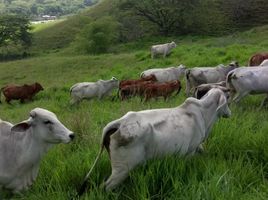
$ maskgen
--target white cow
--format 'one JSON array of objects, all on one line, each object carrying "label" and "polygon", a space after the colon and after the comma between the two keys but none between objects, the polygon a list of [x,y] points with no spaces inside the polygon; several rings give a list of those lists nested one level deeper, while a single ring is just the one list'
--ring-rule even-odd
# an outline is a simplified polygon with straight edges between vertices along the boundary
[{"label": "white cow", "polygon": [[[226,80],[227,88],[230,89],[231,95],[231,100],[237,103],[238,102],[244,97],[249,94],[268,94],[268,67],[260,67],[256,66],[258,67],[242,67],[234,70],[228,73]],[[266,102],[267,96],[262,103],[261,106]]]},{"label": "white cow", "polygon": [[268,59],[266,59],[259,65],[261,66],[265,66],[266,67],[267,66],[268,68]]},{"label": "white cow", "polygon": [[26,189],[33,184],[37,176],[41,159],[48,150],[57,143],[69,143],[74,137],[74,133],[65,127],[57,118],[55,114],[47,110],[39,108],[35,108],[30,113],[30,118],[15,125],[5,121],[0,120],[0,187],[11,190],[13,192],[18,192]]},{"label": "white cow", "polygon": [[140,76],[142,78],[153,74],[154,75],[155,75],[158,82],[167,82],[171,81],[180,80],[183,76],[184,78],[186,68],[184,65],[180,65],[177,67],[160,68],[150,69],[146,70],[141,73]]},{"label": "white cow", "polygon": [[190,93],[191,89],[192,89],[198,86],[198,85],[210,83],[215,83],[223,81],[225,81],[227,74],[232,70],[238,67],[238,63],[236,62],[232,62],[227,66],[225,68],[225,66],[221,64],[216,67],[196,67],[191,69],[187,69],[185,73],[186,77],[186,95],[190,97]]},{"label": "white cow", "polygon": [[161,54],[162,54],[164,58],[171,52],[171,50],[177,46],[175,42],[173,41],[170,43],[155,45],[154,44],[151,48],[151,58],[153,59],[156,55]]},{"label": "white cow", "polygon": [[137,112],[130,112],[118,119],[107,124],[103,130],[102,138],[101,149],[91,169],[84,180],[86,181],[105,147],[109,153],[112,169],[112,173],[108,180],[104,183],[107,190],[113,189],[127,177],[129,172],[139,164],[144,162],[149,159],[176,153],[180,155],[191,155],[200,149],[202,144],[208,137],[213,125],[219,117],[229,117],[231,114],[227,103],[227,99],[223,91],[219,89],[212,89],[200,100],[190,97],[180,106],[173,108],[148,110]]},{"label": "white cow", "polygon": [[113,78],[109,80],[100,80],[96,82],[86,82],[78,83],[74,85],[70,88],[71,102],[69,103],[73,104],[77,103],[84,99],[90,99],[94,97],[98,97],[98,99],[100,99],[108,95],[112,92],[113,89],[118,88],[119,84],[119,82],[115,77],[111,77]]}]

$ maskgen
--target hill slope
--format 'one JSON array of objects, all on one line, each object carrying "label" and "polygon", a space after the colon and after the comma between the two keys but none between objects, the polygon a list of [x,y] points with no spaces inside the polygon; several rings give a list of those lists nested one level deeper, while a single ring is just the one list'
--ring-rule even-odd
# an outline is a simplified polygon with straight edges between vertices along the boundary
[{"label": "hill slope", "polygon": [[[140,103],[140,99],[136,98],[124,102],[112,101],[109,97],[101,101],[95,100],[82,102],[78,107],[69,106],[69,88],[75,83],[85,81],[95,81],[99,79],[108,79],[115,75],[118,79],[131,78],[137,78],[141,71],[149,68],[171,66],[183,63],[188,67],[197,66],[209,66],[221,63],[227,63],[234,59],[238,60],[242,64],[246,64],[250,55],[255,52],[267,50],[268,32],[267,26],[231,36],[218,38],[199,38],[195,37],[173,38],[179,45],[167,59],[150,59],[148,48],[149,44],[167,40],[167,38],[158,38],[154,41],[143,41],[120,46],[121,53],[94,56],[57,53],[12,62],[0,63],[0,86],[10,83],[23,84],[37,81],[44,85],[45,91],[37,95],[34,101],[23,104],[14,101],[11,106],[3,102],[1,106],[1,119],[15,123],[28,117],[28,112],[35,107],[41,107],[54,111],[67,127],[76,132],[76,140],[71,144],[58,146],[51,150],[43,160],[38,178],[31,189],[23,194],[25,198],[30,200],[41,199],[68,199],[75,193],[85,174],[93,162],[98,151],[102,128],[109,122],[132,110],[136,111],[144,109],[174,107],[180,105],[186,98],[184,92],[166,102],[162,100]],[[82,199],[162,199],[166,198],[175,199],[262,199],[268,195],[268,184],[266,179],[268,171],[267,138],[268,125],[266,121],[268,115],[265,109],[256,112],[262,97],[247,97],[238,105],[231,105],[232,115],[231,119],[220,120],[214,127],[209,139],[205,144],[205,154],[189,158],[180,158],[172,156],[159,160],[157,159],[137,168],[130,174],[130,178],[116,190],[110,193],[105,192],[99,187],[102,182],[110,173],[110,165],[107,155],[103,156],[89,181],[90,188]],[[21,196],[15,196],[14,199],[21,199]]]},{"label": "hill slope", "polygon": [[38,54],[44,52],[57,51],[61,49],[69,46],[71,42],[73,42],[77,34],[88,24],[94,20],[101,17],[105,15],[109,15],[112,10],[113,5],[113,1],[108,1],[104,0],[92,6],[81,13],[82,14],[71,16],[64,20],[60,20],[53,23],[48,24],[38,24],[33,27],[33,44],[30,50],[30,52],[34,54]]}]

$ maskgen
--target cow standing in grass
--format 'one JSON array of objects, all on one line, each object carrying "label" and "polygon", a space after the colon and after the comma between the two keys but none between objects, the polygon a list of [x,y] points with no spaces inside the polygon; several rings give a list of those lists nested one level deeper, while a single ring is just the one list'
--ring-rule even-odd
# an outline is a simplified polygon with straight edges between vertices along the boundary
[{"label": "cow standing in grass", "polygon": [[70,92],[71,100],[70,102],[71,104],[75,104],[80,102],[84,99],[91,99],[95,97],[98,97],[98,99],[102,99],[104,97],[109,95],[112,91],[114,89],[118,88],[119,82],[115,77],[111,77],[113,78],[109,80],[100,80],[96,82],[86,82],[78,83],[74,85],[70,88]]},{"label": "cow standing in grass", "polygon": [[169,53],[170,55],[171,50],[177,46],[175,42],[173,41],[170,43],[155,45],[154,44],[151,48],[151,58],[154,59],[156,55],[160,54],[163,55],[164,59]]},{"label": "cow standing in grass", "polygon": [[147,110],[136,112],[129,112],[120,118],[109,123],[104,127],[102,136],[101,149],[92,167],[87,175],[79,193],[81,194],[85,188],[86,182],[98,160],[104,148],[106,148],[109,154],[112,168],[112,172],[105,184],[106,190],[110,190],[115,188],[126,179],[130,171],[140,164],[150,159],[157,157],[161,157],[175,153],[181,155],[191,155],[203,148],[202,143],[208,138],[214,123],[221,117],[228,117],[232,114],[228,107],[226,95],[222,90],[213,88],[200,100],[190,97],[180,106],[173,108]]},{"label": "cow standing in grass", "polygon": [[150,69],[143,71],[140,75],[141,78],[152,75],[155,75],[157,82],[166,82],[171,81],[180,80],[184,77],[186,68],[184,65],[180,65],[176,67],[158,68]]},{"label": "cow standing in grass", "polygon": [[7,103],[10,103],[11,100],[20,100],[21,104],[22,103],[26,100],[32,100],[33,96],[37,94],[39,91],[43,90],[43,88],[40,84],[36,82],[36,83],[29,85],[25,84],[21,86],[15,85],[7,85],[2,88],[1,87],[1,91],[5,97]]},{"label": "cow standing in grass", "polygon": [[178,95],[181,89],[181,85],[180,81],[176,80],[178,81],[172,81],[164,83],[158,83],[150,84],[145,86],[144,93],[145,101],[147,101],[152,98],[163,97],[164,97],[164,100],[168,100],[166,99],[171,96],[173,92],[177,91],[176,95],[177,93]]}]

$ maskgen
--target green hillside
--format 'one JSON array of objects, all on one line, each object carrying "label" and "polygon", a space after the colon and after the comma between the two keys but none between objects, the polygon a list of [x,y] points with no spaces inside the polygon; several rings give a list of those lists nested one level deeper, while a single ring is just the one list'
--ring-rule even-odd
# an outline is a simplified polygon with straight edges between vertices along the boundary
[{"label": "green hillside", "polygon": [[[68,47],[75,39],[77,35],[83,28],[94,20],[103,16],[108,15],[113,11],[114,1],[101,1],[101,2],[85,10],[79,15],[69,17],[65,20],[61,20],[47,24],[42,24],[34,25],[32,31],[34,32],[33,37],[33,44],[30,51],[34,54],[37,53],[58,51],[64,47]],[[105,13],[105,15],[102,14]]]},{"label": "green hillside", "polygon": [[[160,42],[168,41],[172,38],[158,38],[121,45],[116,54],[88,55],[82,55],[70,54],[70,51],[63,51],[23,60],[0,63],[0,85],[11,83],[22,84],[38,81],[44,86],[45,90],[36,96],[33,102],[22,104],[14,101],[11,106],[4,102],[1,106],[1,119],[15,123],[27,118],[30,110],[36,107],[46,108],[56,113],[61,121],[77,134],[75,141],[67,145],[59,145],[51,150],[42,162],[38,179],[30,190],[12,198],[29,200],[44,199],[68,199],[73,196],[87,171],[92,164],[98,152],[102,129],[107,123],[123,115],[130,110],[136,111],[145,109],[173,107],[180,105],[186,99],[184,91],[166,102],[162,100],[140,103],[140,98],[134,98],[124,102],[118,100],[112,101],[110,97],[100,101],[96,100],[82,102],[79,106],[73,107],[69,106],[69,88],[77,82],[90,81],[95,81],[99,79],[109,79],[113,76],[122,79],[139,77],[140,72],[146,69],[154,67],[163,67],[184,64],[188,67],[199,66],[212,66],[221,63],[227,64],[232,60],[237,60],[242,65],[247,64],[248,59],[254,52],[267,50],[268,32],[268,27],[264,26],[230,36],[205,38],[197,37],[172,37],[179,45],[167,59],[151,59],[148,50],[150,45]],[[268,160],[267,135],[268,125],[266,121],[268,115],[265,109],[256,112],[263,97],[252,97],[245,98],[239,105],[231,105],[232,118],[220,120],[212,130],[211,136],[205,144],[205,153],[189,158],[181,158],[170,156],[163,159],[152,160],[132,171],[129,178],[114,192],[105,192],[100,186],[102,182],[110,173],[110,166],[108,156],[105,152],[89,180],[90,187],[81,199],[205,199],[266,199],[268,192],[267,175],[268,171],[267,164]],[[185,85],[183,80],[182,84],[184,89]]]},{"label": "green hillside", "polygon": [[[254,53],[268,51],[268,25],[260,26],[243,31],[233,31],[226,34],[216,36],[187,34],[173,34],[169,36],[163,36],[159,34],[145,35],[156,30],[145,20],[138,21],[146,28],[152,28],[141,37],[125,41],[122,33],[131,33],[121,24],[120,29],[119,40],[111,44],[107,52],[98,54],[80,53],[78,43],[81,38],[96,29],[103,31],[103,26],[109,30],[106,22],[115,23],[122,16],[113,2],[104,0],[88,9],[81,14],[50,23],[35,25],[32,30],[33,36],[33,44],[30,50],[31,56],[24,59],[4,62],[0,62],[0,88],[9,83],[20,84],[38,82],[43,85],[44,90],[36,95],[32,101],[21,104],[17,101],[13,101],[8,105],[1,94],[0,119],[16,123],[28,118],[30,109],[40,107],[53,111],[63,123],[76,134],[75,140],[69,144],[60,144],[51,149],[42,161],[37,179],[29,190],[15,195],[11,199],[17,200],[21,199],[34,200],[38,199],[61,200],[70,199],[76,195],[77,189],[94,161],[98,152],[103,127],[108,123],[124,115],[129,111],[138,111],[148,109],[177,107],[185,101],[185,80],[182,80],[182,90],[178,96],[174,96],[167,101],[160,99],[142,103],[138,97],[123,101],[108,96],[102,100],[95,99],[83,102],[75,107],[70,105],[70,87],[76,83],[87,81],[96,81],[100,79],[109,79],[113,76],[120,80],[139,77],[140,73],[146,69],[173,66],[183,64],[188,68],[199,66],[215,66],[221,63],[227,64],[234,60],[238,61],[241,66],[247,65],[249,58]],[[105,151],[89,180],[89,186],[85,194],[79,199],[92,200],[121,200],[130,199],[137,200],[144,199],[215,200],[253,200],[268,199],[268,137],[267,108],[258,109],[264,95],[245,97],[239,104],[231,104],[230,108],[232,112],[231,118],[219,120],[213,128],[208,140],[204,144],[205,150],[203,154],[199,154],[191,157],[167,156],[162,159],[151,160],[131,171],[129,178],[120,185],[116,190],[109,192],[104,191],[102,187],[103,182],[111,173],[110,160]],[[151,59],[149,50],[151,45],[173,41],[178,45],[166,59],[161,58]],[[10,196],[8,191],[1,192],[0,197],[5,199]]]}]

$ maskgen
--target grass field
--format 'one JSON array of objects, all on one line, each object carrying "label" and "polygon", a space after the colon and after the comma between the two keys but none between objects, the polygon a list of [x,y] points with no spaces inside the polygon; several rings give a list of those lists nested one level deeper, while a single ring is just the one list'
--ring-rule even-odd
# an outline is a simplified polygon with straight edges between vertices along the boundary
[{"label": "grass field", "polygon": [[[71,107],[69,103],[69,88],[75,83],[85,81],[95,81],[99,79],[110,79],[113,75],[119,79],[139,77],[140,72],[148,68],[172,66],[182,64],[188,67],[201,66],[213,66],[221,63],[226,64],[233,60],[237,60],[242,65],[246,65],[250,55],[258,51],[265,51],[268,44],[268,27],[259,27],[246,32],[218,38],[183,37],[173,38],[154,38],[118,46],[115,54],[105,54],[96,56],[84,55],[77,55],[70,47],[60,52],[48,54],[23,60],[0,63],[0,86],[10,83],[22,84],[38,81],[44,86],[45,90],[37,95],[33,101],[22,104],[14,101],[11,106],[4,102],[0,107],[0,118],[15,123],[26,119],[30,110],[36,107],[46,108],[56,113],[59,118],[67,127],[75,132],[77,137],[72,143],[65,145],[61,144],[54,147],[45,157],[42,162],[38,178],[30,190],[14,197],[14,199],[34,200],[39,199],[69,199],[74,194],[93,162],[98,152],[102,129],[107,123],[123,115],[127,112],[155,108],[175,107],[181,104],[186,98],[184,91],[166,102],[162,100],[143,103],[137,98],[122,102],[118,100],[114,101],[109,98],[102,100],[83,101],[79,106]],[[182,158],[173,155],[160,159],[152,160],[132,171],[129,178],[113,192],[106,192],[99,187],[110,173],[110,164],[106,151],[102,157],[89,181],[90,186],[86,194],[80,199],[134,199],[179,199],[183,200],[214,199],[233,199],[237,200],[268,199],[268,149],[267,144],[268,120],[268,114],[266,109],[257,110],[263,97],[257,96],[244,98],[239,105],[231,105],[232,116],[228,119],[222,119],[216,123],[209,138],[205,144],[205,153],[188,158]],[[179,45],[167,59],[159,58],[152,61],[147,48],[152,44],[174,39]]]}]

